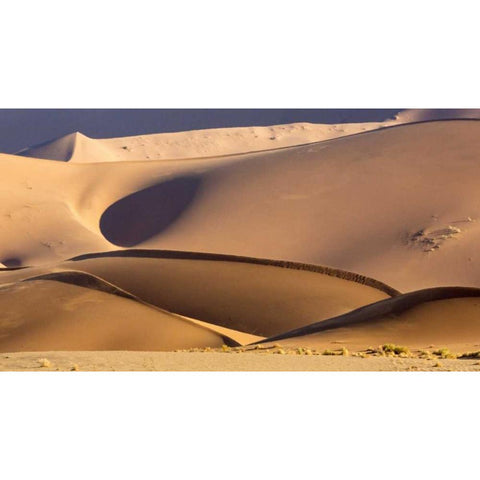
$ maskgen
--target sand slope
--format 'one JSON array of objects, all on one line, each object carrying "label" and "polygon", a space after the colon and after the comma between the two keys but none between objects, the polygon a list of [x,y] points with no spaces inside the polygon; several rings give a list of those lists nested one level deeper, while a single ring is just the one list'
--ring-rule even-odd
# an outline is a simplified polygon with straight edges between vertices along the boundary
[{"label": "sand slope", "polygon": [[479,173],[480,122],[473,120],[428,122],[392,127],[307,145],[244,155],[189,161],[169,161],[117,162],[90,164],[52,162],[1,155],[5,185],[0,225],[7,234],[0,242],[0,261],[6,265],[42,264],[84,253],[124,248],[168,249],[222,253],[289,260],[326,265],[360,273],[378,279],[404,291],[441,285],[480,285],[476,243],[479,235],[480,201],[476,180]]},{"label": "sand slope", "polygon": [[[90,255],[56,265],[53,271],[72,270],[86,272],[104,280],[142,300],[165,310],[213,324],[254,335],[261,336],[275,335],[284,331],[347,312],[362,306],[395,295],[395,291],[379,282],[353,274],[314,266],[212,255],[196,254],[185,252],[140,251],[129,250],[124,251]],[[45,274],[47,269],[26,269],[0,272],[0,282],[11,283]]]},{"label": "sand slope", "polygon": [[77,132],[19,151],[17,155],[76,163],[87,163],[121,161],[166,160],[220,156],[274,149],[315,142],[383,127],[383,123],[331,124],[321,124],[299,123],[266,127],[247,127],[199,130],[183,132],[156,134],[106,139],[91,139]]},{"label": "sand slope", "polygon": [[169,350],[204,346],[219,347],[224,344],[237,345],[226,336],[187,320],[152,307],[136,300],[131,295],[88,275],[76,271],[35,278],[0,288],[0,351],[80,350]]},{"label": "sand slope", "polygon": [[263,127],[258,126],[230,128],[215,128],[182,132],[152,134],[105,139],[91,138],[76,132],[23,149],[15,154],[29,157],[81,163],[151,160],[165,160],[221,156],[280,148],[317,142],[391,126],[423,121],[458,119],[480,119],[480,109],[404,109],[392,119],[381,122],[326,124],[296,123]]},{"label": "sand slope", "polygon": [[338,317],[323,321],[265,340],[265,342],[280,341],[286,345],[304,345],[323,348],[337,348],[344,346],[353,350],[364,349],[368,346],[376,346],[388,343],[423,349],[447,346],[452,349],[463,352],[480,350],[480,288],[444,287],[422,290],[402,295],[372,304]]},{"label": "sand slope", "polygon": [[70,161],[74,162],[78,159],[83,162],[87,163],[99,161],[115,161],[115,156],[112,151],[100,142],[93,140],[78,132],[75,132],[62,137],[18,152],[17,155],[28,157],[54,160],[61,161]]},{"label": "sand slope", "polygon": [[374,287],[341,278],[312,271],[232,261],[205,260],[200,255],[197,259],[163,258],[156,258],[109,257],[80,260],[64,264],[67,268],[72,264],[78,269],[97,275],[125,289],[148,302],[170,311],[251,334],[265,336],[336,315],[383,298],[388,298],[389,294]]}]

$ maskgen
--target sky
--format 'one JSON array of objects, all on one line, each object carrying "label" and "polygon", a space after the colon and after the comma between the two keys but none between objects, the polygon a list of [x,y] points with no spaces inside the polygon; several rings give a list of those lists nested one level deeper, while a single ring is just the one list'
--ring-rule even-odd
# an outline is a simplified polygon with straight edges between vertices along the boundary
[{"label": "sky", "polygon": [[263,126],[299,122],[322,123],[333,123],[383,121],[393,117],[402,109],[0,109],[0,153],[14,153],[24,148],[35,145],[78,131],[91,138],[105,138],[156,133],[182,131],[211,128],[254,126]]}]

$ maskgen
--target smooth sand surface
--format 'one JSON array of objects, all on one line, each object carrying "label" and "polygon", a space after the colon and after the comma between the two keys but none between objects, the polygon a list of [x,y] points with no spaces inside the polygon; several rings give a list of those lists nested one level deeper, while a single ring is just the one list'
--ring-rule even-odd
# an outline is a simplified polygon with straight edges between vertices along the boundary
[{"label": "smooth sand surface", "polygon": [[463,119],[445,120],[446,112],[402,111],[395,120],[383,123],[330,125],[299,124],[229,129],[217,129],[109,139],[91,139],[77,132],[12,155],[0,154],[1,183],[0,196],[0,351],[113,350],[167,350],[244,345],[280,336],[287,346],[328,348],[340,345],[355,351],[389,342],[413,348],[444,347],[473,351],[480,345],[479,300],[476,293],[427,298],[420,290],[436,287],[480,287],[480,258],[476,249],[480,240],[480,121],[467,118],[476,112],[448,112]]},{"label": "smooth sand surface", "polygon": [[[429,301],[421,301],[415,302],[407,295],[364,307],[353,312],[312,325],[294,332],[284,334],[284,338],[265,339],[266,342],[279,341],[284,345],[303,346],[318,348],[337,348],[341,346],[353,351],[362,350],[366,345],[375,346],[391,343],[402,346],[425,349],[448,347],[453,350],[463,352],[480,350],[480,290],[475,289],[470,296],[457,296]],[[422,290],[410,295],[422,294]]]},{"label": "smooth sand surface", "polygon": [[[142,252],[146,257],[125,256],[101,257],[65,262],[51,268],[55,272],[75,270],[92,274],[144,301],[168,311],[259,337],[274,335],[323,319],[332,317],[385,298],[390,298],[390,294],[380,289],[361,282],[370,283],[368,279],[359,278],[357,282],[352,274],[350,281],[340,276],[349,276],[348,272],[334,272],[330,274],[307,270],[308,266],[291,264],[289,268],[245,261],[210,260],[199,254],[196,259],[190,258],[162,258],[162,251]],[[9,284],[26,279],[34,279],[41,275],[38,269],[27,268],[8,272],[0,272],[0,281]],[[45,275],[45,269],[39,270]],[[182,252],[175,252],[178,257]]]},{"label": "smooth sand surface", "polygon": [[0,326],[0,351],[63,350],[172,350],[177,348],[196,347],[200,346],[219,347],[225,344],[237,344],[213,330],[123,296],[94,288],[77,285],[81,282],[77,277],[68,282],[51,280],[34,280],[3,286],[0,290],[1,321]]},{"label": "smooth sand surface", "polygon": [[20,151],[16,155],[76,163],[86,163],[149,160],[170,160],[222,156],[280,148],[311,143],[383,127],[386,124],[370,122],[370,123],[336,124],[321,124],[299,123],[266,127],[252,127],[222,128],[158,134],[154,134],[108,139],[93,139],[77,132]]},{"label": "smooth sand surface", "polygon": [[166,310],[255,335],[265,336],[277,334],[285,330],[337,315],[390,296],[386,292],[363,284],[311,271],[237,262],[198,260],[114,257],[81,260],[64,264],[97,275],[145,300]]}]

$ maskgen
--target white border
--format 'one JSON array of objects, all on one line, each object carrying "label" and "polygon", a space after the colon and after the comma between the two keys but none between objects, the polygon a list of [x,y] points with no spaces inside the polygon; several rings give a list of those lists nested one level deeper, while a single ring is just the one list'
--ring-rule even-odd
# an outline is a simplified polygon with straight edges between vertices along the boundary
[{"label": "white border", "polygon": [[468,434],[478,432],[477,397],[477,374],[376,373],[196,373],[36,374],[0,374],[2,388],[2,432],[1,436],[2,470],[8,479],[39,478],[57,479],[112,478],[172,479],[195,478],[307,478],[333,475],[337,478],[369,479],[374,478],[468,478],[477,470],[476,443]]},{"label": "white border", "polygon": [[477,17],[473,2],[422,2],[406,0],[396,4],[378,0],[325,2],[298,0],[294,3],[281,0],[245,0],[235,3],[216,0],[161,2],[138,0],[134,2],[86,0],[71,5],[59,0],[39,2],[16,0],[2,6],[2,61],[0,107],[13,108],[305,108],[478,108],[477,41]]},{"label": "white border", "polygon": [[[30,2],[19,0],[2,5],[0,108],[205,108],[478,108],[478,12],[472,11],[473,2],[363,1],[315,2],[249,1],[160,2],[136,1]],[[478,431],[477,380],[475,374],[134,374],[1,374],[2,478],[47,478],[169,478],[278,478],[334,476],[338,478],[457,478],[476,473],[476,438],[470,435]]]}]

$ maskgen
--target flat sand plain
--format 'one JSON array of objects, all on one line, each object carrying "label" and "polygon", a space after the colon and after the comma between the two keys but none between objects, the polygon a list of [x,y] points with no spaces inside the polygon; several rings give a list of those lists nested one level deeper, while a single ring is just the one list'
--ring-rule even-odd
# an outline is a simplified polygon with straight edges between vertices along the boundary
[{"label": "flat sand plain", "polygon": [[480,360],[434,360],[384,357],[360,358],[361,357],[280,355],[245,353],[241,354],[212,352],[131,352],[122,351],[70,352],[56,351],[52,352],[5,353],[0,355],[0,371],[19,371],[46,372],[69,371],[73,373],[87,371],[207,371],[211,372],[234,371],[358,371],[393,371],[416,372],[426,371],[433,372],[445,371],[458,372],[473,372],[480,371]]}]

